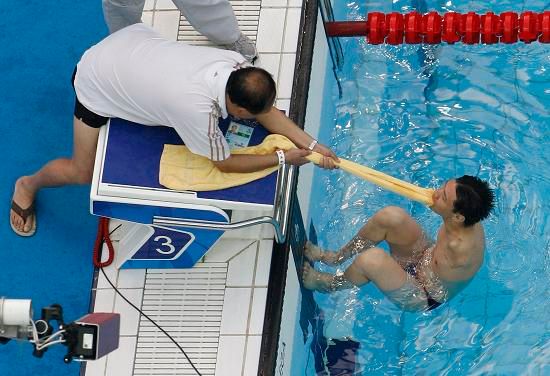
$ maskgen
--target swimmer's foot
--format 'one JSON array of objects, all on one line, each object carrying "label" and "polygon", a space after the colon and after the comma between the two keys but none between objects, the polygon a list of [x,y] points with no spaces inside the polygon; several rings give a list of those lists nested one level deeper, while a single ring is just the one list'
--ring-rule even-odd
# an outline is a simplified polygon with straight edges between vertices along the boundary
[{"label": "swimmer's foot", "polygon": [[10,225],[15,233],[21,236],[28,237],[33,235],[36,231],[36,217],[34,201],[34,194],[25,183],[26,177],[19,178],[15,185],[15,189],[11,204],[10,217]]},{"label": "swimmer's foot", "polygon": [[307,241],[304,247],[304,256],[309,260],[313,262],[317,261],[321,261],[324,253],[321,249],[321,248],[315,245],[309,241]]},{"label": "swimmer's foot", "polygon": [[316,270],[306,261],[303,265],[303,269],[302,278],[304,287],[311,290],[316,290],[322,292],[328,292],[332,291],[331,286],[332,286],[333,276],[328,273],[323,273]]},{"label": "swimmer's foot", "polygon": [[307,241],[304,248],[304,256],[309,260],[313,262],[320,261],[328,265],[337,265],[337,258],[335,253],[333,252],[324,251],[319,247],[315,245],[309,241]]}]

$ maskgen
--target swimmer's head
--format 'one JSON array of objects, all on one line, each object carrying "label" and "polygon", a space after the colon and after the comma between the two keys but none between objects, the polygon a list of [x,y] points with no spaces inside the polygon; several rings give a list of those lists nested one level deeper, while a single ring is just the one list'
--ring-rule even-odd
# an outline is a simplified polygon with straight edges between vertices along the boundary
[{"label": "swimmer's head", "polygon": [[270,110],[274,103],[276,96],[276,86],[271,74],[263,69],[256,67],[247,67],[233,71],[230,75],[226,87],[226,93],[229,101],[226,100],[227,109],[230,114],[241,118],[252,118],[256,115],[264,113]]},{"label": "swimmer's head", "polygon": [[487,218],[494,207],[494,203],[495,199],[493,190],[489,186],[487,182],[473,176],[465,175],[456,179],[456,198],[453,205],[453,212],[464,216],[464,226],[471,226]]}]

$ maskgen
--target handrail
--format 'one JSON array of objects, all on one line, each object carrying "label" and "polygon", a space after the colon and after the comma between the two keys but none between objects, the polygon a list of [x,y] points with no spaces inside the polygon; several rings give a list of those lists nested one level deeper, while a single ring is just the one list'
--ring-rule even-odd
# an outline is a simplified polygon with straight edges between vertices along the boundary
[{"label": "handrail", "polygon": [[290,209],[291,193],[291,189],[295,176],[296,167],[292,166],[285,166],[279,170],[274,207],[274,220],[280,225],[280,242],[278,239],[276,243],[284,243],[286,239]]},{"label": "handrail", "polygon": [[273,226],[275,235],[276,242],[280,244],[285,242],[286,238],[290,211],[291,189],[296,175],[294,166],[285,166],[279,170],[277,181],[277,186],[274,207],[274,214],[272,217],[268,216],[263,216],[232,223],[228,223],[213,221],[194,220],[156,216],[153,217],[153,225],[164,226],[183,227],[187,227],[217,230],[230,230],[239,229],[262,224],[269,224]]},{"label": "handrail", "polygon": [[198,221],[185,219],[157,217],[155,216],[152,224],[160,226],[187,227],[215,230],[231,230],[243,228],[261,224],[269,224],[273,225],[275,232],[275,237],[278,243],[282,237],[284,242],[284,236],[281,232],[279,224],[275,221],[273,217],[267,216],[258,217],[233,223],[214,222]]}]

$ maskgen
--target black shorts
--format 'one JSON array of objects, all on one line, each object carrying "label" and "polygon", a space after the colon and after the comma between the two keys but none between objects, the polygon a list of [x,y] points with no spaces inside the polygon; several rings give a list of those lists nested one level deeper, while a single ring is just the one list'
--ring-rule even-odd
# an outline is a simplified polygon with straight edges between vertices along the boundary
[{"label": "black shorts", "polygon": [[[87,125],[94,128],[99,128],[107,123],[109,118],[101,116],[91,111],[81,104],[77,97],[75,91],[75,101],[74,116],[83,122]],[[72,85],[74,90],[74,84],[77,68],[75,67],[72,77]]]}]

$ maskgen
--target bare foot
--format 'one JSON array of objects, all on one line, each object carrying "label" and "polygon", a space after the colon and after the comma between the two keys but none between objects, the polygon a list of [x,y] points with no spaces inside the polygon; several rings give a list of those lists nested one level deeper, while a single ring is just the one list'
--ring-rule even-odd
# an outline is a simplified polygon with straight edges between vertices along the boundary
[{"label": "bare foot", "polygon": [[[12,200],[23,209],[29,208],[32,204],[34,200],[35,192],[30,188],[26,182],[28,177],[23,176],[25,177],[21,177],[16,181],[14,193]],[[13,226],[19,231],[27,233],[32,229],[33,222],[34,218],[34,214],[29,215],[25,222],[23,218],[12,209],[10,211],[10,220]]]},{"label": "bare foot", "polygon": [[333,266],[338,264],[337,259],[336,253],[328,251],[323,251],[319,246],[315,245],[309,241],[307,241],[304,248],[304,256],[309,260],[313,262],[319,261],[324,263],[328,265],[333,265]]},{"label": "bare foot", "polygon": [[303,283],[305,288],[312,290],[316,290],[322,292],[331,292],[331,285],[333,278],[332,274],[327,273],[323,273],[316,270],[306,261],[303,265],[303,270],[302,277]]},{"label": "bare foot", "polygon": [[313,262],[322,260],[324,252],[321,249],[321,248],[315,245],[309,241],[307,241],[304,248],[304,256],[309,260]]}]

